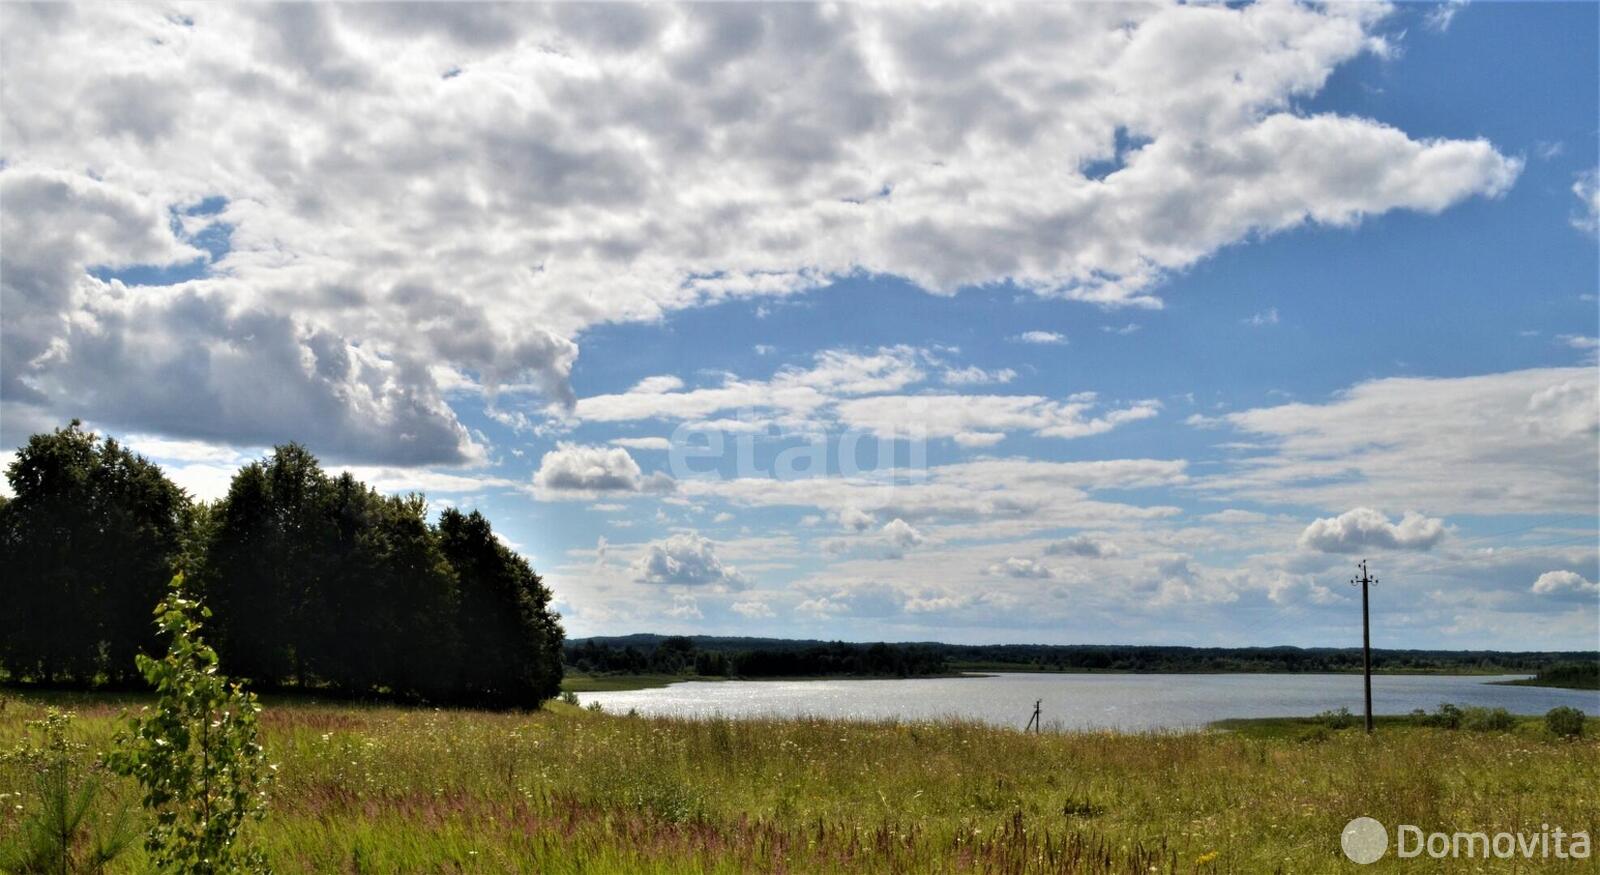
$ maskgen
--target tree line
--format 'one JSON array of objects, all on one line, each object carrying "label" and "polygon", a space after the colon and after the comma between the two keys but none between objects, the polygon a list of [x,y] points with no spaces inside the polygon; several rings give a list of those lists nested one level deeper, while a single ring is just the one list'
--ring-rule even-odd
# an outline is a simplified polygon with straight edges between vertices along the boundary
[{"label": "tree line", "polygon": [[258,689],[294,688],[341,694],[482,705],[531,707],[559,692],[563,631],[550,605],[551,593],[526,560],[500,542],[484,516],[447,507],[432,524],[420,495],[385,496],[346,473],[330,476],[306,448],[290,443],[237,471],[224,498],[211,503],[193,501],[152,462],[73,423],[66,428],[32,436],[5,471],[14,496],[0,504],[0,668],[12,682],[86,686],[136,684],[135,654],[159,652],[150,615],[175,571],[184,572],[212,614],[209,637],[231,674],[251,679]]},{"label": "tree line", "polygon": [[949,673],[948,661],[933,648],[918,645],[862,644],[840,642],[816,643],[801,647],[753,647],[745,649],[703,649],[694,637],[673,636],[639,645],[614,643],[593,639],[566,645],[566,663],[575,670],[587,673],[688,674],[713,677],[806,677],[829,676],[914,677]]},{"label": "tree line", "polygon": [[[909,676],[967,670],[1066,672],[1196,673],[1260,672],[1265,673],[1342,673],[1362,670],[1361,648],[1241,647],[1237,648],[1152,645],[964,645],[933,642],[870,644],[765,638],[636,634],[582,639],[566,643],[567,664],[579,671],[747,676],[846,674],[883,674]],[[1373,668],[1383,671],[1512,673],[1537,672],[1568,682],[1600,671],[1600,652],[1529,652],[1374,649]]]},{"label": "tree line", "polygon": [[[1240,648],[1145,645],[938,645],[953,662],[976,666],[1045,671],[1108,671],[1165,673],[1206,672],[1337,673],[1362,670],[1362,648],[1244,647]],[[1458,672],[1513,673],[1531,671],[1562,661],[1595,661],[1600,655],[1593,652],[1534,652],[1373,649],[1372,664],[1374,670],[1393,672]]]}]

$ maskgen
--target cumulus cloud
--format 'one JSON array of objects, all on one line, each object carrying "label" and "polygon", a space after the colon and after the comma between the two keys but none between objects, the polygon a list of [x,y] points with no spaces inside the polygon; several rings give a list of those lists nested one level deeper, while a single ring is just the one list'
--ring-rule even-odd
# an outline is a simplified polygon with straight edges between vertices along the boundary
[{"label": "cumulus cloud", "polygon": [[[635,7],[299,5],[210,6],[185,17],[134,4],[0,7],[5,93],[4,401],[16,416],[80,414],[125,428],[251,443],[292,435],[357,462],[465,462],[481,457],[433,377],[446,366],[498,416],[505,396],[528,394],[570,411],[577,336],[594,324],[645,319],[734,297],[794,295],[859,272],[900,276],[935,294],[1004,281],[1040,295],[1156,307],[1159,282],[1229,245],[1309,224],[1347,226],[1388,210],[1440,211],[1466,198],[1504,193],[1521,167],[1485,140],[1416,139],[1370,119],[1295,111],[1342,63],[1388,49],[1377,29],[1389,6],[1273,3],[1241,6],[1020,5],[989,10],[933,6],[701,5]],[[190,266],[203,254],[188,240],[205,222],[227,230],[227,252],[196,265],[174,294],[122,296],[84,282],[91,267]],[[192,379],[203,414],[182,418],[179,404],[118,405],[120,390]],[[244,374],[259,376],[272,417],[225,402]],[[190,216],[183,208],[216,195],[225,200],[214,216]],[[269,328],[265,344],[245,343],[257,324]],[[125,349],[106,340],[137,332]]]},{"label": "cumulus cloud", "polygon": [[734,568],[724,565],[717,556],[712,542],[693,532],[675,533],[663,540],[651,543],[641,557],[634,562],[631,569],[637,582],[662,585],[707,586],[731,589],[744,589],[749,585],[747,579]]},{"label": "cumulus cloud", "polygon": [[893,548],[904,550],[922,543],[926,540],[925,535],[899,517],[882,526],[881,535]]},{"label": "cumulus cloud", "polygon": [[1600,594],[1600,583],[1590,581],[1575,572],[1564,570],[1544,572],[1536,580],[1531,588],[1531,592],[1542,595],[1565,594]]},{"label": "cumulus cloud", "polygon": [[1442,520],[1430,518],[1415,512],[1407,511],[1398,523],[1391,523],[1385,515],[1371,508],[1358,507],[1336,517],[1314,520],[1301,534],[1299,542],[1302,547],[1328,553],[1352,553],[1372,549],[1399,550],[1427,550],[1439,543],[1446,533]]},{"label": "cumulus cloud", "polygon": [[1045,548],[1046,555],[1068,555],[1089,558],[1112,558],[1120,556],[1122,552],[1118,545],[1108,539],[1100,538],[1085,534],[1080,534],[1050,544]]},{"label": "cumulus cloud", "polygon": [[842,527],[848,530],[860,532],[866,530],[876,523],[873,516],[854,506],[848,506],[838,510],[837,517]]},{"label": "cumulus cloud", "polygon": [[669,491],[672,485],[670,478],[660,474],[646,476],[627,450],[620,447],[591,446],[562,442],[554,449],[545,453],[533,478],[534,493],[542,498],[591,498],[598,494],[611,493],[635,493],[643,491]]},{"label": "cumulus cloud", "polygon": [[988,571],[989,575],[1023,579],[1047,579],[1054,576],[1051,569],[1034,559],[1028,558],[1010,557],[989,567]]},{"label": "cumulus cloud", "polygon": [[1037,345],[1064,345],[1068,342],[1065,336],[1057,332],[1040,330],[1030,330],[1015,336],[1011,340],[1018,342]]}]

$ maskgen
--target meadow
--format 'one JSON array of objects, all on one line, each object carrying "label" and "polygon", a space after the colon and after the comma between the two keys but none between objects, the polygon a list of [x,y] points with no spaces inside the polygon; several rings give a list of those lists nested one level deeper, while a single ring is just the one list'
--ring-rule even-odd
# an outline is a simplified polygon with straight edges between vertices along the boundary
[{"label": "meadow", "polygon": [[[557,702],[531,714],[268,699],[261,721],[277,776],[270,815],[253,833],[279,872],[879,872],[1241,873],[1354,871],[1338,849],[1339,830],[1357,813],[1434,830],[1535,831],[1544,823],[1600,835],[1600,740],[1558,741],[1544,734],[1540,722],[1525,719],[1506,732],[1449,731],[1387,721],[1374,737],[1304,721],[1256,721],[1216,731],[1178,734],[1029,734],[963,722],[697,721],[597,713]],[[108,695],[12,693],[0,714],[0,749],[12,749],[48,704],[76,711],[75,733],[96,750],[108,747],[121,710],[141,700]],[[1392,854],[1366,871],[1528,871],[1527,862],[1395,860]],[[20,774],[0,768],[0,837],[13,829],[30,801]],[[112,871],[140,871],[137,849]],[[116,794],[132,796],[132,786],[112,784]]]}]

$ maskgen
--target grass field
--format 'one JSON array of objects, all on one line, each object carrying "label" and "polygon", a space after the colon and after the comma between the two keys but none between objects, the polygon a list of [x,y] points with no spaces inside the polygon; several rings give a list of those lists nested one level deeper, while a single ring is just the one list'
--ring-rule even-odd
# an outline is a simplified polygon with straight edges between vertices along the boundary
[{"label": "grass field", "polygon": [[[512,714],[269,700],[262,721],[279,780],[270,817],[256,833],[279,872],[826,872],[1311,873],[1357,871],[1338,850],[1340,828],[1358,813],[1433,830],[1538,831],[1543,823],[1600,834],[1600,742],[1547,740],[1533,721],[1498,734],[1395,726],[1367,739],[1358,729],[1306,734],[1296,721],[1264,721],[1228,727],[1236,731],[1162,735],[1075,734],[1035,736],[968,723],[902,724],[827,721],[692,721],[597,714],[557,703],[537,714]],[[76,710],[82,739],[104,748],[126,698],[56,695],[49,702]],[[1394,860],[1393,856],[1360,871],[1530,871],[1497,861]],[[9,749],[44,708],[43,698],[15,694],[0,714],[0,748]],[[0,769],[0,836],[13,829],[27,798],[19,775]],[[1593,871],[1568,861],[1566,871]]]}]

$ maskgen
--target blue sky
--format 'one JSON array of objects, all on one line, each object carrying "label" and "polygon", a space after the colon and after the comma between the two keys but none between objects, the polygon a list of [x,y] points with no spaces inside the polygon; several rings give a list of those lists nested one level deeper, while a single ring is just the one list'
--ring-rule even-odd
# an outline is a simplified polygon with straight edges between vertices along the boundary
[{"label": "blue sky", "polygon": [[[74,416],[129,440],[200,498],[221,496],[231,471],[275,442],[295,440],[389,491],[424,491],[435,505],[478,506],[553,585],[571,635],[656,631],[906,640],[1338,645],[1360,631],[1352,564],[1366,556],[1379,573],[1375,643],[1397,647],[1581,648],[1600,640],[1597,529],[1597,7],[1589,3],[1306,7],[1272,3],[1239,7],[1028,7],[973,10],[707,7],[341,7],[4,9],[4,329],[0,430],[9,445]],[[839,447],[855,445],[861,465],[841,471]],[[892,431],[890,466],[869,451]],[[820,446],[822,469],[798,464]]]}]

